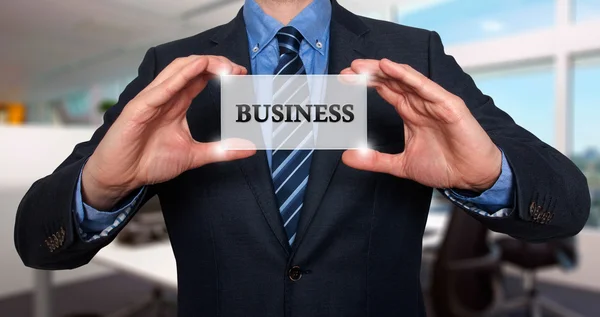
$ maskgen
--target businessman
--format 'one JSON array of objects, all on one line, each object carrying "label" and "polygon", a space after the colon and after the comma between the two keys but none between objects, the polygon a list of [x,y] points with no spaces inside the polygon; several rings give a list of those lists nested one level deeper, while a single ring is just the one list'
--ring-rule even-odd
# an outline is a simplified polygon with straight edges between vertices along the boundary
[{"label": "businessman", "polygon": [[[138,77],[128,86],[90,141],[80,144],[53,174],[34,183],[18,208],[15,235],[16,247],[26,266],[42,269],[70,269],[87,264],[101,248],[110,243],[145,201],[158,194],[177,262],[179,316],[425,316],[419,278],[422,237],[434,188],[491,229],[531,242],[575,235],[584,227],[591,206],[586,179],[570,160],[523,129],[481,92],[451,57],[447,56],[437,33],[357,16],[344,9],[334,0],[247,0],[239,14],[229,23],[185,39],[150,48],[140,66]],[[220,136],[220,86],[213,78],[223,72],[234,74],[370,74],[368,101],[368,151],[229,151],[230,144],[215,142]]]}]

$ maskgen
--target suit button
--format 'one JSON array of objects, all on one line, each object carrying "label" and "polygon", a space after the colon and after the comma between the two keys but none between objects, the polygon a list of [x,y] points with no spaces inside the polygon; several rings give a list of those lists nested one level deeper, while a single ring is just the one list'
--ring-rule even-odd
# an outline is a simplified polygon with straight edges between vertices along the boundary
[{"label": "suit button", "polygon": [[289,277],[291,281],[297,281],[301,279],[302,277],[302,271],[299,266],[295,266],[288,270],[288,277]]},{"label": "suit button", "polygon": [[542,208],[535,203],[537,202],[532,202],[530,206],[529,211],[530,215],[534,216],[540,213],[541,209]]},{"label": "suit button", "polygon": [[529,212],[530,210],[530,214],[536,213],[535,212],[537,209],[537,204],[534,202],[533,201],[530,205]]}]

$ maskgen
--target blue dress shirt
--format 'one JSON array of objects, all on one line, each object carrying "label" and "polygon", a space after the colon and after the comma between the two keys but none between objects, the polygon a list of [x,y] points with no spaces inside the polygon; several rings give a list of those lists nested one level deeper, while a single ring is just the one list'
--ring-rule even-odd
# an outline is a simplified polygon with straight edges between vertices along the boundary
[{"label": "blue dress shirt", "polygon": [[[332,7],[329,0],[315,0],[288,24],[295,27],[303,36],[304,40],[301,45],[300,56],[305,66],[307,74],[326,74],[328,70],[329,44],[329,30]],[[272,74],[277,65],[279,58],[278,44],[275,35],[284,25],[264,12],[260,6],[253,0],[246,0],[243,10],[249,44],[252,74]],[[491,189],[475,197],[468,197],[451,190],[442,190],[443,194],[451,200],[474,212],[487,216],[500,217],[508,215],[512,209],[514,191],[512,172],[503,153],[502,158],[502,171],[498,180]],[[99,211],[85,204],[82,199],[80,177],[75,194],[75,216],[80,227],[79,232],[85,240],[94,240],[107,235],[113,229],[119,226],[128,217],[135,203],[142,193],[143,189],[130,201],[125,202],[111,211]],[[270,164],[270,155],[267,155]]]}]

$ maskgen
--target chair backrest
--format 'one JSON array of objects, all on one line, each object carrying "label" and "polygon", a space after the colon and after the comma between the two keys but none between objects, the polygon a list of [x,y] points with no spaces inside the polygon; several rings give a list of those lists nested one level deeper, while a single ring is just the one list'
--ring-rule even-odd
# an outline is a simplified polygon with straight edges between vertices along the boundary
[{"label": "chair backrest", "polygon": [[[452,305],[459,306],[469,311],[484,311],[492,305],[494,299],[493,286],[494,273],[488,270],[476,271],[453,271],[449,269],[449,262],[483,257],[490,253],[487,241],[488,229],[464,211],[454,207],[450,221],[446,231],[444,240],[438,252],[433,269],[431,289],[431,303],[436,316],[441,317],[462,317],[452,310]],[[458,303],[451,302],[458,301]]]},{"label": "chair backrest", "polygon": [[577,237],[570,237],[551,242],[556,249],[556,254],[557,260],[561,266],[565,269],[573,269],[578,266],[579,259],[579,255],[577,245]]}]

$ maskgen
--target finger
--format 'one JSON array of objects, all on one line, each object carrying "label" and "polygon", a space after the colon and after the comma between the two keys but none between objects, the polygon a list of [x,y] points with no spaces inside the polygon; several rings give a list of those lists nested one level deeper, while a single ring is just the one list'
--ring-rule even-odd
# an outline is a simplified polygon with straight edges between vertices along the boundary
[{"label": "finger", "polygon": [[352,75],[357,74],[352,70],[353,69],[349,67],[344,69],[339,73],[342,75]]},{"label": "finger", "polygon": [[234,67],[233,71],[232,72],[233,75],[245,75],[248,73],[247,69],[243,66],[233,63]]},{"label": "finger", "polygon": [[149,106],[159,106],[165,103],[182,90],[191,81],[200,75],[212,75],[214,76],[224,72],[231,72],[231,65],[223,62],[215,58],[202,57],[187,65],[180,71],[149,91],[144,96],[144,102]]},{"label": "finger", "polygon": [[147,86],[145,90],[149,90],[161,84],[167,79],[171,77],[175,74],[181,71],[185,67],[201,58],[215,59],[219,60],[225,64],[230,64],[232,68],[236,67],[235,73],[243,74],[247,73],[246,68],[238,65],[232,62],[228,59],[222,56],[206,55],[203,56],[199,55],[189,55],[191,56],[177,58],[162,71],[159,74],[151,84]]},{"label": "finger", "polygon": [[[208,83],[208,79],[215,77],[215,73],[209,73],[208,76],[199,76],[195,78],[191,81],[188,84],[184,89],[184,94],[190,101],[196,97],[204,90]],[[233,75],[245,75],[247,72],[244,67],[239,66],[236,70],[232,70],[231,73]]]},{"label": "finger", "polygon": [[344,69],[340,72],[340,75],[368,75],[367,86],[370,87],[377,87],[384,84],[389,79],[378,67],[378,61],[370,60],[355,60],[352,64],[352,66]]},{"label": "finger", "polygon": [[159,85],[172,76],[180,71],[189,64],[197,60],[202,57],[198,55],[192,55],[187,57],[181,57],[174,60],[156,76],[156,77],[142,92],[149,90]]},{"label": "finger", "polygon": [[345,70],[342,70],[339,75],[336,76],[337,80],[341,83],[345,85],[360,86],[368,85],[368,80],[365,80],[365,76],[364,75],[360,75],[355,73],[349,69]]},{"label": "finger", "polygon": [[207,79],[200,76],[195,78],[184,88],[183,93],[187,99],[190,102],[200,94],[208,84],[208,80]]},{"label": "finger", "polygon": [[232,68],[230,75],[243,75],[247,74],[247,69],[244,67],[235,63],[227,58],[223,56],[215,56],[213,57],[217,58],[222,61],[222,62],[231,64]]},{"label": "finger", "polygon": [[243,75],[247,74],[247,69],[244,67],[233,62],[227,58],[223,56],[208,56],[211,58],[216,59],[223,63],[223,65],[228,65],[230,66],[226,68],[222,68],[215,74],[210,74],[210,76],[207,76],[207,79],[211,79],[218,76],[215,75]]},{"label": "finger", "polygon": [[[198,94],[203,91],[207,84],[207,79],[198,77],[194,79],[184,88],[186,97],[190,100],[194,99]],[[245,67],[235,64],[225,57],[221,56],[213,56],[224,63],[230,64],[233,67],[231,71],[231,75],[243,75],[247,74],[247,70]]]},{"label": "finger", "polygon": [[245,75],[248,73],[246,68],[243,66],[231,62],[232,67],[232,75]]},{"label": "finger", "polygon": [[403,97],[402,93],[394,90],[387,86],[388,85],[382,84],[384,85],[379,85],[375,87],[379,95],[387,102],[395,107],[398,113],[401,113],[399,107],[401,104],[399,99]]},{"label": "finger", "polygon": [[363,149],[359,150],[348,150],[343,153],[342,159],[344,163],[350,167],[361,170],[383,173],[391,174],[399,177],[403,177],[401,172],[402,170],[402,155],[400,154],[395,155],[383,153],[369,149]]},{"label": "finger", "polygon": [[231,60],[226,57],[222,56],[219,56],[223,59],[229,62],[235,68],[239,70],[243,73],[243,72],[247,72],[247,68],[241,65],[237,64]]},{"label": "finger", "polygon": [[359,74],[366,74],[372,76],[384,78],[388,76],[381,71],[379,64],[380,63],[378,60],[362,59],[358,59],[353,61],[350,68],[354,73]]},{"label": "finger", "polygon": [[441,102],[447,99],[449,94],[447,91],[437,84],[432,81],[428,78],[408,65],[403,65],[395,63],[387,59],[383,59],[380,63],[380,67],[383,73],[390,77],[398,80],[414,90],[416,94],[425,99],[434,102]]},{"label": "finger", "polygon": [[352,72],[355,74],[364,74],[368,75],[368,81],[367,83],[369,87],[376,87],[382,85],[386,85],[392,89],[397,91],[398,93],[406,91],[406,86],[397,80],[389,76],[382,71],[380,67],[380,61],[374,60],[358,59],[353,62],[349,70],[344,70],[344,72]]},{"label": "finger", "polygon": [[241,139],[229,139],[225,141],[205,143],[196,142],[193,147],[193,157],[192,168],[196,168],[208,164],[212,163],[229,161],[241,159],[249,157],[256,153],[256,146],[249,141]]},{"label": "finger", "polygon": [[207,66],[206,73],[212,75],[231,74],[234,68],[239,66],[232,62],[228,59],[222,56],[215,56],[209,55],[211,56],[206,56],[209,62]]},{"label": "finger", "polygon": [[207,86],[208,82],[205,78],[199,77],[198,77],[194,79],[184,88],[183,92],[188,101],[190,101],[197,97],[205,88]]},{"label": "finger", "polygon": [[244,75],[248,74],[248,73],[247,69],[243,66],[233,63],[235,70],[235,75]]},{"label": "finger", "polygon": [[410,113],[410,109],[412,105],[408,101],[409,99],[406,92],[399,91],[397,88],[393,89],[384,84],[375,87],[378,94],[386,101],[393,106],[397,113],[407,122],[406,114]]}]

